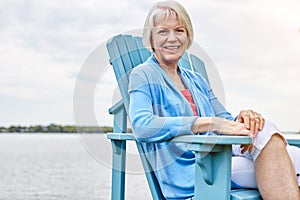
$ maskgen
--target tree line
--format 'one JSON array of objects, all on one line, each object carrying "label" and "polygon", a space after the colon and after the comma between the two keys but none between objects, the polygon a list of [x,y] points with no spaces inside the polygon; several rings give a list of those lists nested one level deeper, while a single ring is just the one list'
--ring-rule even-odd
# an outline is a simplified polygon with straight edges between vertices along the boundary
[{"label": "tree line", "polygon": [[102,133],[113,132],[113,128],[108,126],[81,126],[65,125],[49,124],[51,125],[44,126],[40,125],[30,126],[17,126],[13,125],[9,127],[0,127],[0,133]]}]

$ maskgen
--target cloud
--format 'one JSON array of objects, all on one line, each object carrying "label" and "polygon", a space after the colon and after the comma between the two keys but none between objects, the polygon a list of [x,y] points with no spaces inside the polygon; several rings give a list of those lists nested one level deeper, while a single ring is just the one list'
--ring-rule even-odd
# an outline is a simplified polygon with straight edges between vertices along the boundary
[{"label": "cloud", "polygon": [[[21,1],[3,0],[0,7],[0,52],[1,58],[0,91],[1,101],[0,110],[8,117],[0,119],[0,125],[9,125],[13,123],[26,124],[59,122],[73,124],[73,93],[76,80],[84,62],[94,49],[105,42],[111,36],[142,27],[148,10],[156,1],[146,1],[132,0],[128,1],[112,0],[107,2],[92,0],[83,1],[57,0],[44,2],[36,0]],[[226,95],[226,105],[234,114],[242,108],[254,107],[277,121],[282,129],[298,130],[299,103],[299,60],[300,36],[299,32],[300,18],[298,13],[299,1],[293,0],[283,1],[257,0],[249,2],[233,1],[192,1],[182,0],[181,2],[191,15],[196,35],[195,41],[204,49],[214,62],[222,78]],[[95,93],[95,101],[96,115],[100,116],[112,103],[111,94],[115,86],[110,80],[114,78],[112,73],[107,73],[102,81],[86,78],[92,84],[99,84]],[[111,124],[111,117],[104,121],[99,119],[100,123]],[[108,59],[105,55],[102,59]],[[284,111],[285,116],[281,116]],[[107,64],[107,61],[101,63]]]}]

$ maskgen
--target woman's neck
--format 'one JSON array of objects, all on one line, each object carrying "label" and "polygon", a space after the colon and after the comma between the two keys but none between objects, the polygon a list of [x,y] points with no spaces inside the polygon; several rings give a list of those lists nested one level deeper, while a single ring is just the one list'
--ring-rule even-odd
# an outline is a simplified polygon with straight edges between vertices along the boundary
[{"label": "woman's neck", "polygon": [[161,62],[161,61],[154,53],[154,56],[160,66],[167,74],[172,75],[177,75],[178,71],[177,73],[178,67],[178,62],[172,63],[166,63],[168,64]]},{"label": "woman's neck", "polygon": [[160,64],[160,66],[167,74],[171,76],[178,75],[178,66],[176,65],[172,66],[168,65],[168,66],[164,64]]},{"label": "woman's neck", "polygon": [[172,64],[172,63],[167,65],[167,64],[162,63],[158,58],[154,55],[159,65],[165,72],[170,78],[175,85],[180,91],[186,89],[186,88],[178,72],[178,63]]}]

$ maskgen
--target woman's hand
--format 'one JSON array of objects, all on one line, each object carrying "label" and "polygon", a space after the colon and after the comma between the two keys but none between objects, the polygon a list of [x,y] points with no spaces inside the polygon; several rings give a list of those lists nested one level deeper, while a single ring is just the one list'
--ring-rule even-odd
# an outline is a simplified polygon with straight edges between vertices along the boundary
[{"label": "woman's hand", "polygon": [[[239,114],[236,121],[245,124],[245,125],[249,131],[250,130],[253,137],[257,137],[256,136],[258,132],[259,131],[263,129],[265,121],[261,114],[251,110],[242,110]],[[252,144],[248,145],[241,145],[242,151],[240,152],[244,153],[248,150],[251,152],[254,146]]]},{"label": "woman's hand", "polygon": [[[251,122],[248,127],[243,123],[240,121],[245,121],[247,122],[252,120],[248,117],[248,112],[244,111],[241,111],[241,112],[237,120],[238,121],[232,121],[225,119],[217,117],[200,117],[196,119],[192,127],[192,132],[196,133],[200,133],[212,131],[216,131],[216,132],[221,134],[232,135],[253,136],[253,135],[249,127],[251,127]],[[241,145],[242,151],[240,152],[244,153],[248,150],[251,152],[253,148],[253,144],[248,144],[250,145]]]},{"label": "woman's hand", "polygon": [[228,135],[238,135],[247,136],[251,135],[251,132],[246,128],[244,124],[236,121],[232,121],[225,119],[217,117],[213,117],[212,120],[212,125],[217,133]]},{"label": "woman's hand", "polygon": [[200,117],[195,120],[193,127],[192,125],[192,131],[195,133],[200,133],[212,131],[216,131],[217,133],[229,135],[242,135],[247,136],[252,135],[250,131],[244,124],[237,121],[232,121],[225,119],[217,117]]},{"label": "woman's hand", "polygon": [[258,132],[259,131],[263,129],[265,121],[261,114],[258,113],[252,110],[242,110],[239,114],[236,121],[244,124],[248,130],[250,130],[253,137],[257,137],[256,136]]}]

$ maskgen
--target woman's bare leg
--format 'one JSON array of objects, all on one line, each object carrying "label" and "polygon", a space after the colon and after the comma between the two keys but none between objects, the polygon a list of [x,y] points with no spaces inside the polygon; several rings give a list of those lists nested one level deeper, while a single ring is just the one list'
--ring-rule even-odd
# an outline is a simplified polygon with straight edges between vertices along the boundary
[{"label": "woman's bare leg", "polygon": [[256,160],[255,165],[255,172],[258,188],[264,200],[283,200],[281,199],[290,200],[300,200],[300,195],[298,185],[296,179],[294,167],[287,151],[285,143],[279,134],[274,134],[269,141],[260,154]]}]

